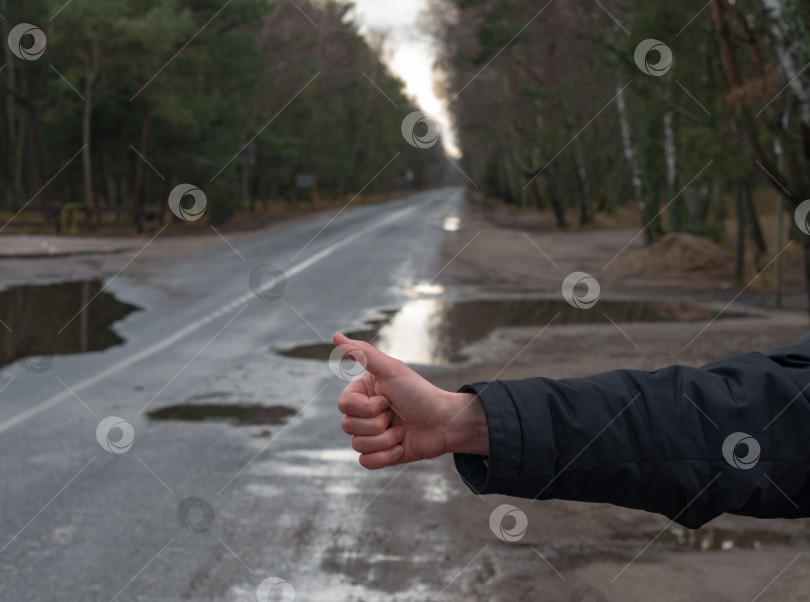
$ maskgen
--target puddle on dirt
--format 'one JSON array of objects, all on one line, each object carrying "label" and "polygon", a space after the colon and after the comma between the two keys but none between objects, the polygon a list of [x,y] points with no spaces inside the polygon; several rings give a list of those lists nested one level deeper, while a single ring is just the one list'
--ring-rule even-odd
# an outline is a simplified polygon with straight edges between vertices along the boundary
[{"label": "puddle on dirt", "polygon": [[[794,543],[794,539],[791,535],[765,530],[748,529],[739,531],[709,528],[691,530],[679,527],[672,527],[658,536],[659,541],[694,550],[705,551],[726,551],[734,549],[758,549],[764,545],[784,545]],[[657,533],[649,533],[648,536],[653,536]]]},{"label": "puddle on dirt", "polygon": [[[684,302],[670,301],[600,301],[593,310],[576,309],[563,300],[517,299],[483,300],[457,302],[432,298],[420,298],[407,303],[398,309],[383,311],[382,317],[368,323],[368,328],[346,333],[351,338],[372,342],[383,351],[407,363],[426,364],[440,364],[464,361],[465,357],[461,351],[466,345],[484,338],[493,330],[500,327],[531,326],[543,327],[554,319],[554,325],[574,324],[709,320],[715,316],[713,311]],[[278,351],[283,355],[300,358],[328,360],[333,349],[332,343],[323,342]],[[725,313],[721,318],[738,317],[742,314]]]},{"label": "puddle on dirt", "polygon": [[294,409],[286,406],[269,406],[241,404],[182,404],[159,409],[148,413],[149,419],[157,421],[185,421],[200,422],[209,421],[230,423],[235,426],[252,425],[282,425],[298,412]]},{"label": "puddle on dirt", "polygon": [[102,350],[125,342],[110,328],[113,323],[139,308],[117,300],[112,294],[102,291],[102,283],[97,280],[86,280],[39,286],[16,286],[0,292],[0,366],[21,358],[40,358],[30,360],[32,371],[45,371],[49,366],[53,356]]},{"label": "puddle on dirt", "polygon": [[454,232],[460,230],[460,218],[453,216],[449,216],[444,219],[443,224],[443,230],[450,232]]}]

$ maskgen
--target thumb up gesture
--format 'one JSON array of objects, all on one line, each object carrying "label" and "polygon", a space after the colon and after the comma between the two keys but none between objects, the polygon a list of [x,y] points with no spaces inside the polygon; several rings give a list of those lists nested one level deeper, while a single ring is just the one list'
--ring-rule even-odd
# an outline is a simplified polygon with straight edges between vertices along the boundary
[{"label": "thumb up gesture", "polygon": [[338,401],[338,409],[344,416],[341,424],[345,433],[353,435],[352,448],[360,454],[359,463],[366,468],[373,469],[431,458],[450,452],[488,454],[488,435],[483,407],[480,401],[473,393],[452,393],[434,386],[403,363],[383,353],[368,343],[350,339],[339,333],[334,335],[333,341],[339,351],[365,367],[365,372],[355,377],[345,388]]}]

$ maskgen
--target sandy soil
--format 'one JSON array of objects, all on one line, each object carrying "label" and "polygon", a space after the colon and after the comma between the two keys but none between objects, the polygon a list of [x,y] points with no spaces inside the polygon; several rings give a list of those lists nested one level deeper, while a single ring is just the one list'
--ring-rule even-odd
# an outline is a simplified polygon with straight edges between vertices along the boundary
[{"label": "sandy soil", "polygon": [[[793,534],[797,543],[720,551],[693,551],[652,539],[670,524],[663,516],[605,505],[557,501],[537,502],[497,496],[475,497],[460,483],[449,458],[443,458],[412,471],[434,472],[451,483],[452,500],[408,528],[429,534],[440,524],[442,532],[452,534],[446,543],[449,557],[461,572],[442,595],[450,599],[487,600],[537,599],[542,600],[810,600],[810,560],[806,553],[810,523],[805,520],[759,520],[725,515],[706,526],[742,533],[750,529]],[[550,216],[525,215],[506,228],[470,202],[461,214],[461,228],[450,236],[444,252],[447,265],[439,280],[448,288],[513,291],[517,289],[559,296],[562,279],[576,269],[596,276],[601,286],[601,299],[669,298],[705,304],[719,312],[744,288],[733,283],[732,264],[724,274],[716,259],[729,256],[720,248],[705,271],[698,266],[693,273],[676,272],[674,279],[645,269],[639,227],[586,228],[564,233],[553,229]],[[647,368],[676,363],[698,365],[743,351],[764,350],[793,342],[808,330],[807,315],[797,310],[767,310],[771,295],[766,273],[746,288],[726,311],[758,310],[755,318],[717,320],[707,327],[705,322],[686,322],[549,326],[540,336],[538,327],[500,329],[469,349],[474,358],[464,365],[424,371],[436,384],[452,390],[469,381],[490,379],[503,370],[500,379],[535,376],[568,377],[619,368]],[[526,536],[516,543],[501,542],[486,529],[490,512],[499,504],[510,503],[525,511],[529,524]],[[805,304],[798,277],[788,277],[784,299],[797,308]],[[799,271],[798,247],[785,252],[786,270]],[[588,595],[585,583],[599,589]]]}]

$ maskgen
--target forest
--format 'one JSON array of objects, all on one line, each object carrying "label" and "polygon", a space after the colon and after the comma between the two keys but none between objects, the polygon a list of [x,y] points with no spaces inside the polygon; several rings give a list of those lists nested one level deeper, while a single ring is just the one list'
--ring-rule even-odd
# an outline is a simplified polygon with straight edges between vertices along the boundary
[{"label": "forest", "polygon": [[[520,207],[540,207],[552,212],[561,228],[575,215],[578,222],[587,224],[596,213],[635,203],[647,245],[669,232],[688,232],[713,238],[737,249],[737,280],[743,279],[745,256],[752,256],[759,269],[781,249],[768,249],[753,191],[767,187],[784,199],[784,231],[802,239],[807,280],[810,284],[810,238],[793,226],[795,210],[810,196],[810,3],[793,0],[686,0],[675,2],[556,2],[525,3],[506,0],[432,0],[425,24],[436,41],[441,90],[457,127],[464,168],[485,194]],[[724,225],[732,217],[737,231],[728,238]]]},{"label": "forest", "polygon": [[149,206],[162,205],[175,185],[188,182],[204,190],[208,201],[207,217],[214,222],[226,221],[241,205],[242,174],[235,156],[246,143],[254,142],[256,159],[247,183],[251,202],[293,198],[296,173],[315,174],[320,196],[338,199],[361,191],[382,192],[431,184],[442,158],[439,147],[421,150],[404,144],[399,130],[402,119],[417,108],[383,60],[383,38],[360,35],[347,4],[332,2],[245,0],[103,0],[72,0],[67,11],[64,0],[0,0],[0,31],[5,41],[0,59],[0,210],[7,218],[27,209],[12,225],[26,226],[36,211],[58,227],[60,207],[77,205],[96,218],[109,212],[135,216]]},{"label": "forest", "polygon": [[[242,195],[256,202],[296,199],[296,176],[313,174],[320,195],[334,199],[436,185],[448,165],[440,144],[428,149],[402,143],[401,124],[418,107],[386,63],[386,32],[361,35],[350,3],[333,1],[179,0],[72,0],[67,11],[63,0],[0,0],[0,28],[6,40],[0,78],[0,212],[15,227],[26,227],[36,211],[49,229],[65,225],[59,218],[64,207],[78,207],[98,223],[107,212],[135,219],[164,202],[177,184],[202,187],[208,199],[208,220],[227,221],[240,207]],[[462,157],[459,169],[485,197],[507,207],[548,210],[561,229],[574,220],[585,225],[598,213],[634,204],[646,245],[673,231],[708,236],[736,250],[735,276],[742,283],[748,260],[759,270],[779,251],[764,232],[755,192],[766,187],[782,197],[784,229],[776,244],[801,241],[810,296],[810,238],[788,225],[802,202],[810,198],[810,4],[796,0],[723,0],[644,3],[636,0],[522,3],[511,0],[429,0],[421,25],[434,44],[436,86],[451,116]],[[256,163],[247,175],[240,168],[239,152],[249,143]]]}]

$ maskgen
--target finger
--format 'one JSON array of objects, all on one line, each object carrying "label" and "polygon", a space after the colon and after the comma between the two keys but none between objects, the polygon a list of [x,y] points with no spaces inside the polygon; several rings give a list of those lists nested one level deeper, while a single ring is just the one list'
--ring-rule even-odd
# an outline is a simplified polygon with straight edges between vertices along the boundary
[{"label": "finger", "polygon": [[346,434],[363,436],[370,435],[378,435],[384,432],[390,424],[394,414],[390,410],[386,410],[374,418],[362,418],[349,415],[342,418],[341,425],[343,430]]},{"label": "finger", "polygon": [[370,344],[365,342],[351,339],[340,333],[336,333],[333,337],[333,342],[337,348],[341,350],[343,354],[360,363],[370,372],[376,376],[381,377],[390,377],[402,372],[404,364],[380,351]]},{"label": "finger", "polygon": [[349,381],[342,393],[358,393],[369,396],[372,395],[374,390],[371,381],[374,377],[367,372],[364,371],[361,375]]},{"label": "finger", "polygon": [[401,445],[397,445],[390,449],[366,454],[364,453],[359,456],[359,461],[362,466],[368,469],[373,470],[390,466],[397,463],[405,450]]},{"label": "finger", "polygon": [[362,418],[375,418],[389,408],[389,401],[383,396],[375,396],[369,397],[364,394],[355,392],[348,393],[344,392],[338,400],[338,408],[341,413],[351,416]]},{"label": "finger", "polygon": [[403,427],[395,427],[386,430],[381,434],[370,436],[354,436],[352,440],[352,446],[354,450],[362,454],[366,454],[378,452],[390,449],[404,439],[405,433]]}]

